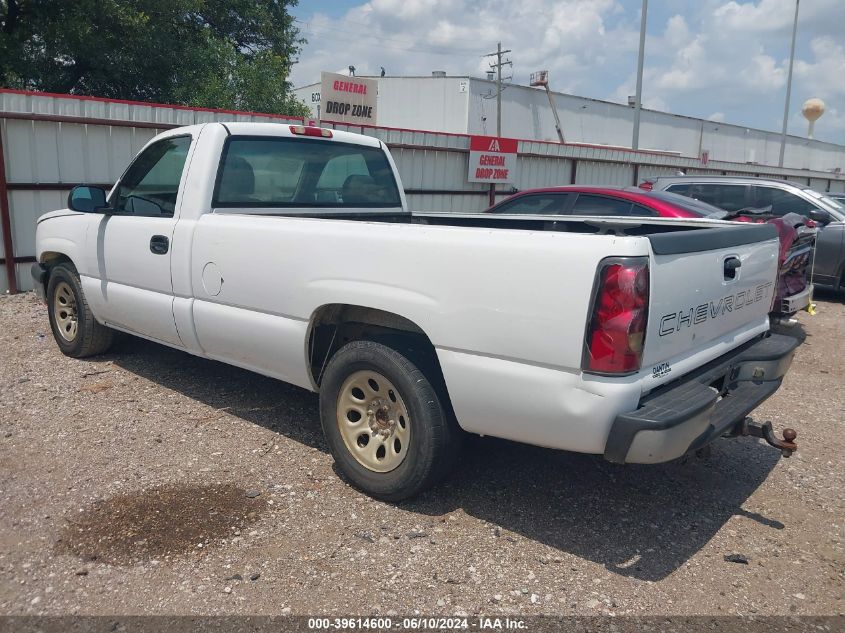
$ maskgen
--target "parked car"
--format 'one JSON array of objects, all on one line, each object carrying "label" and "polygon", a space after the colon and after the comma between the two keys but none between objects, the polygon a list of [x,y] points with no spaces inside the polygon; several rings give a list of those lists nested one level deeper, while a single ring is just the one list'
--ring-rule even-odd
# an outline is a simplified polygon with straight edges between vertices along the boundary
[{"label": "parked car", "polygon": [[700,200],[729,211],[740,211],[751,208],[768,208],[770,213],[776,216],[794,213],[804,216],[818,223],[822,227],[817,236],[812,280],[813,284],[838,290],[845,289],[845,207],[828,195],[818,193],[805,185],[779,180],[763,178],[724,176],[684,176],[680,177],[661,177],[647,180],[639,186],[646,189],[676,193]]},{"label": "parked car", "polygon": [[835,201],[842,206],[845,207],[845,193],[841,192],[828,192],[826,195]]},{"label": "parked car", "polygon": [[723,210],[677,194],[656,194],[636,188],[623,188],[571,185],[525,190],[518,192],[486,210],[484,213],[514,215],[567,215],[590,216],[700,218],[724,219],[731,215]]},{"label": "parked car", "polygon": [[671,192],[645,190],[635,187],[621,189],[575,185],[528,190],[517,193],[488,209],[486,213],[517,215],[553,215],[698,218],[724,219],[745,222],[768,221],[777,227],[780,241],[778,286],[771,316],[778,319],[789,317],[810,305],[812,290],[809,280],[816,230],[805,226],[800,216],[791,219],[769,217],[723,210],[701,201]]},{"label": "parked car", "polygon": [[391,154],[377,138],[306,126],[240,122],[202,124],[163,132],[145,146],[110,192],[85,185],[71,191],[67,207],[38,218],[33,277],[47,301],[50,326],[60,351],[75,358],[107,351],[115,329],[128,332],[207,358],[223,361],[318,392],[322,428],[339,470],[360,488],[379,499],[402,500],[436,483],[457,459],[463,431],[598,455],[615,462],[657,463],[671,460],[727,434],[759,435],[788,456],[795,448],[793,431],[776,438],[770,424],[749,423],[748,414],[779,388],[799,340],[769,332],[768,312],[776,286],[778,242],[775,227],[705,219],[611,218],[545,220],[492,215],[410,214]]}]

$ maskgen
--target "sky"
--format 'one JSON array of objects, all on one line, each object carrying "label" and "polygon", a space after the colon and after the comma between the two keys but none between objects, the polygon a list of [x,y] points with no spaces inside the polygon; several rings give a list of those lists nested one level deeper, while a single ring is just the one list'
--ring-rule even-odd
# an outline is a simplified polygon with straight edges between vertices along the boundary
[{"label": "sky", "polygon": [[[527,85],[530,72],[548,68],[552,90],[623,103],[634,94],[642,0],[308,0],[302,0],[292,11],[306,43],[290,77],[295,87],[319,81],[320,71],[338,72],[354,64],[358,75],[378,74],[382,65],[388,75],[430,75],[432,70],[444,70],[450,75],[484,76],[490,60],[481,56],[495,50],[498,41],[511,52],[513,83]],[[782,126],[791,33],[796,0],[649,0],[642,106],[658,110],[776,131]],[[845,145],[845,0],[801,0],[789,121],[790,134],[807,135],[807,122],[800,113],[803,102],[812,96],[825,100],[826,111],[816,124],[815,138]]]}]

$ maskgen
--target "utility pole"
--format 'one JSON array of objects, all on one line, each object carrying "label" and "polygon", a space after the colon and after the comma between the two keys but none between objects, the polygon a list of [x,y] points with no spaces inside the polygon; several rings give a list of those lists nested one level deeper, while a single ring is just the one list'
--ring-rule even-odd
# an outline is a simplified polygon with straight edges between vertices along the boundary
[{"label": "utility pole", "polygon": [[[483,57],[496,57],[496,63],[491,63],[490,68],[496,68],[497,74],[497,113],[496,136],[501,138],[501,121],[502,117],[501,110],[502,80],[502,66],[507,65],[512,66],[512,62],[508,60],[503,61],[502,58],[504,54],[511,52],[511,49],[502,50],[501,42],[498,42],[496,52],[484,55]],[[491,207],[495,203],[495,184],[490,184],[489,201]]]},{"label": "utility pole", "polygon": [[785,149],[790,103],[794,56],[798,18],[799,4],[800,0],[796,0],[795,5],[795,13],[792,34],[788,72],[787,84],[780,149],[778,166],[783,167],[784,161]]},{"label": "utility pole", "polygon": [[647,16],[648,0],[643,0],[642,7],[640,38],[636,87],[635,107],[633,128],[632,149],[637,150],[639,146],[639,137],[642,99],[642,83],[644,60],[644,54],[646,35]]}]

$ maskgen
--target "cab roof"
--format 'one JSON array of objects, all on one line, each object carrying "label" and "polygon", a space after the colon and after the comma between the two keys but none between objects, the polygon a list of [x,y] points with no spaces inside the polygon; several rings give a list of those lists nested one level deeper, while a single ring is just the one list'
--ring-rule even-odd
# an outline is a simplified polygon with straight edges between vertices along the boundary
[{"label": "cab roof", "polygon": [[306,137],[291,131],[292,128],[304,127],[293,123],[245,122],[219,122],[213,124],[222,126],[232,135],[305,138],[311,138],[326,142],[340,142],[378,148],[383,146],[379,139],[370,136],[326,128],[331,132],[331,138],[310,136]]}]

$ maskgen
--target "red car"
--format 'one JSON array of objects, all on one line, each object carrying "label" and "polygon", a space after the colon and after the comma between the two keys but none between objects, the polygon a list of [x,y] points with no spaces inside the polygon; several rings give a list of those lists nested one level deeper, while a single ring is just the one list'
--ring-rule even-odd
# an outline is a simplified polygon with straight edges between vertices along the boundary
[{"label": "red car", "polygon": [[623,189],[573,185],[521,191],[488,209],[485,213],[494,213],[514,215],[578,215],[697,218],[707,217],[721,219],[728,217],[728,212],[691,198],[666,192],[647,191],[637,188]]},{"label": "red car", "polygon": [[[731,213],[695,199],[663,191],[654,191],[633,187],[626,189],[573,185],[522,191],[487,209],[486,213],[514,215],[556,215],[695,218],[723,219],[742,222],[769,222],[776,226],[780,238],[779,277],[773,315],[788,316],[810,305],[811,287],[808,280],[815,233],[810,227],[792,225],[786,217],[773,217],[752,209]],[[803,224],[806,220],[799,218],[798,223]]]}]

